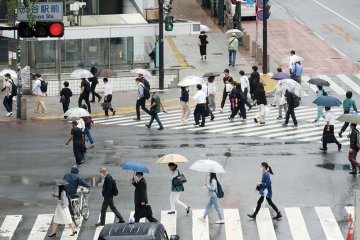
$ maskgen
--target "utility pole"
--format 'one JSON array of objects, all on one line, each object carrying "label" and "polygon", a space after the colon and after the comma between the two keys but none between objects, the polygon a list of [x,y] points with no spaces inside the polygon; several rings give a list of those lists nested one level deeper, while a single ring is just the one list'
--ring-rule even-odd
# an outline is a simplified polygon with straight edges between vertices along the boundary
[{"label": "utility pole", "polygon": [[164,4],[164,0],[159,0],[159,89],[162,90],[164,89],[164,32],[163,28],[164,22],[164,10],[163,6]]},{"label": "utility pole", "polygon": [[242,31],[241,18],[242,18],[241,7],[241,0],[237,0],[236,3],[235,13],[236,17],[236,26],[235,28],[240,30],[241,31]]},{"label": "utility pole", "polygon": [[268,0],[264,0],[263,7],[263,74],[267,74],[268,72],[268,65],[267,50],[268,46],[267,42],[268,38],[267,33],[267,21],[270,15],[270,5],[268,4]]},{"label": "utility pole", "polygon": [[224,0],[218,0],[218,25],[224,26]]}]

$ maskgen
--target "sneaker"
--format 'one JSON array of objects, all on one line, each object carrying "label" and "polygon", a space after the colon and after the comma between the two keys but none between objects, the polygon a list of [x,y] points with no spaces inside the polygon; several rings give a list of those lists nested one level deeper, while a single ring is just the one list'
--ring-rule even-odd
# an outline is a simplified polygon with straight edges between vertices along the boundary
[{"label": "sneaker", "polygon": [[325,152],[327,151],[327,148],[321,148],[319,149]]},{"label": "sneaker", "polygon": [[212,116],[210,120],[213,121],[215,118],[215,116]]},{"label": "sneaker", "polygon": [[282,218],[282,215],[280,211],[276,213],[278,214],[274,217],[273,218],[274,220],[278,220],[278,219]]},{"label": "sneaker", "polygon": [[247,122],[245,121],[247,120],[243,119],[241,120],[240,121],[240,122],[245,123]]},{"label": "sneaker", "polygon": [[98,222],[100,223],[96,223],[95,225],[96,227],[103,226],[106,224],[104,223]]},{"label": "sneaker", "polygon": [[340,151],[342,147],[342,144],[339,144],[338,147],[338,151]]},{"label": "sneaker", "polygon": [[277,120],[281,120],[282,118],[282,116],[278,116],[277,119]]},{"label": "sneaker", "polygon": [[156,130],[163,130],[164,128],[165,127],[161,127]]},{"label": "sneaker", "polygon": [[254,122],[257,123],[258,123],[258,122],[257,118],[254,118]]},{"label": "sneaker", "polygon": [[206,222],[206,218],[202,217],[201,217],[197,219],[201,220],[199,221]]},{"label": "sneaker", "polygon": [[91,148],[95,148],[95,144],[91,144],[90,147]]},{"label": "sneaker", "polygon": [[190,206],[186,208],[186,214],[189,214],[190,212]]},{"label": "sneaker", "polygon": [[12,114],[14,113],[10,112],[9,113],[5,115],[8,117],[12,116]]},{"label": "sneaker", "polygon": [[349,174],[356,175],[358,173],[355,171],[350,171]]},{"label": "sneaker", "polygon": [[235,120],[233,119],[235,118],[229,117],[227,118],[231,121]]},{"label": "sneaker", "polygon": [[225,223],[224,220],[219,220],[214,223],[216,224],[224,224]]},{"label": "sneaker", "polygon": [[341,130],[338,134],[341,139],[342,137],[342,133]]},{"label": "sneaker", "polygon": [[115,115],[116,111],[114,109],[113,113],[113,117]]},{"label": "sneaker", "polygon": [[47,114],[47,111],[42,111],[43,114]]},{"label": "sneaker", "polygon": [[151,126],[149,124],[145,124],[145,125],[149,130]]},{"label": "sneaker", "polygon": [[283,127],[287,127],[288,125],[285,123],[282,124]]},{"label": "sneaker", "polygon": [[293,125],[292,127],[297,128],[298,126],[297,125]]},{"label": "sneaker", "polygon": [[247,216],[253,219],[256,219],[256,214],[247,214]]},{"label": "sneaker", "polygon": [[34,113],[38,113],[38,111],[34,109],[33,110]]},{"label": "sneaker", "polygon": [[199,127],[205,127],[205,124],[200,124]]}]

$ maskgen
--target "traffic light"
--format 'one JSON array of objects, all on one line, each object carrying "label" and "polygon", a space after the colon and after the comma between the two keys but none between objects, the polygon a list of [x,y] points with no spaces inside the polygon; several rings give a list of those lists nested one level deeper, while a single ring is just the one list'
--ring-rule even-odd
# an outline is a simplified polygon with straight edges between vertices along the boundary
[{"label": "traffic light", "polygon": [[165,30],[168,31],[172,31],[173,29],[173,16],[168,15],[168,16],[165,17],[165,22],[164,20],[165,24]]},{"label": "traffic light", "polygon": [[269,18],[271,14],[270,9],[271,9],[271,5],[269,4],[269,0],[264,0],[264,19],[267,18],[265,19],[269,19]]},{"label": "traffic light", "polygon": [[62,22],[36,22],[34,26],[30,26],[28,22],[20,22],[18,26],[18,31],[19,37],[24,38],[33,38],[31,37],[40,38],[45,38],[49,37],[58,38],[63,36],[64,34],[64,26]]}]

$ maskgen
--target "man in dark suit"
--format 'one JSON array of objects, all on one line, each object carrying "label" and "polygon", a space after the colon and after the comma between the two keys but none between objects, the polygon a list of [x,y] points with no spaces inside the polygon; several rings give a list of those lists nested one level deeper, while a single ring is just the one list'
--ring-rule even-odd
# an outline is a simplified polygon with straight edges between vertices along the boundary
[{"label": "man in dark suit", "polygon": [[149,205],[146,204],[148,204],[147,191],[147,187],[145,179],[143,177],[143,173],[141,172],[136,172],[135,176],[132,179],[132,183],[135,187],[134,198],[135,210],[134,219],[135,217],[135,222],[139,222],[140,218],[146,217],[147,218],[149,222],[157,222],[158,220],[153,217],[151,209]]},{"label": "man in dark suit", "polygon": [[101,210],[101,213],[100,222],[95,225],[96,226],[101,226],[105,225],[105,221],[106,213],[107,208],[110,207],[110,208],[118,219],[119,219],[119,223],[123,223],[125,222],[123,218],[114,205],[113,201],[114,193],[114,181],[112,177],[106,168],[100,168],[99,171],[101,176],[105,177],[102,192],[102,194],[104,198]]}]

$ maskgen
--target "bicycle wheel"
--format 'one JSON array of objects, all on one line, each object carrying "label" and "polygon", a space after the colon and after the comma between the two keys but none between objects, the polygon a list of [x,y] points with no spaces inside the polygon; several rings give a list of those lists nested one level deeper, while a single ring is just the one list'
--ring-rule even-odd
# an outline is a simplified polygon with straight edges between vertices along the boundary
[{"label": "bicycle wheel", "polygon": [[90,207],[89,202],[87,197],[84,197],[83,200],[82,210],[81,213],[82,211],[82,215],[85,221],[86,220],[89,218],[90,211]]},{"label": "bicycle wheel", "polygon": [[73,221],[76,226],[78,226],[80,224],[81,220],[81,216],[79,203],[77,201],[75,202],[74,203],[74,209],[73,207],[74,216],[72,218]]}]

